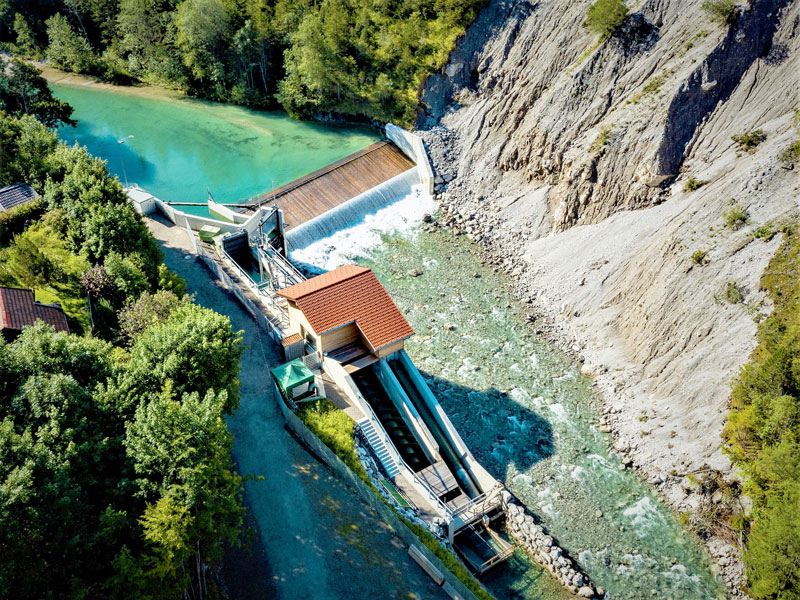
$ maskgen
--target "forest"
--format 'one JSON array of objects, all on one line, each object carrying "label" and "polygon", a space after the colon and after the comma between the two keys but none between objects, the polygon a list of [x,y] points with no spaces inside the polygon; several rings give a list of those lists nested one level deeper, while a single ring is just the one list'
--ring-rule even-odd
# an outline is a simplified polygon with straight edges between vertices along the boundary
[{"label": "forest", "polygon": [[259,108],[282,107],[295,117],[306,118],[331,114],[343,118],[412,124],[417,113],[420,85],[429,74],[443,67],[455,43],[486,0],[137,0],[0,0],[0,42],[17,56],[35,60],[47,59],[50,65],[69,71],[91,74],[118,83],[144,82],[178,89],[200,97]]},{"label": "forest", "polygon": [[62,303],[71,332],[58,332],[40,321],[10,342],[0,340],[0,598],[132,598],[141,599],[215,597],[215,568],[229,546],[239,543],[243,513],[241,502],[242,478],[234,471],[231,457],[232,437],[223,418],[238,408],[238,381],[241,334],[232,330],[229,319],[192,303],[182,279],[163,266],[161,251],[139,215],[131,207],[117,179],[108,175],[105,164],[82,148],[61,144],[46,124],[70,124],[71,108],[53,98],[36,71],[15,62],[0,80],[0,186],[26,180],[41,196],[32,203],[0,213],[0,286],[34,289],[38,301]]}]

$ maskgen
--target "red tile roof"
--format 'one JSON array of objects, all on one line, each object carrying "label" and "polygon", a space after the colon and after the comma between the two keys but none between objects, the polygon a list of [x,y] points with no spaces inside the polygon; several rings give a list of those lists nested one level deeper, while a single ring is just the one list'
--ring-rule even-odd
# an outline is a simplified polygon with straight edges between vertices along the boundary
[{"label": "red tile roof", "polygon": [[348,265],[278,291],[279,295],[296,302],[316,334],[320,335],[347,324],[355,322],[372,349],[376,350],[411,336],[414,332],[370,268]]},{"label": "red tile roof", "polygon": [[66,316],[60,307],[41,304],[35,301],[34,290],[3,287],[0,287],[0,329],[6,329],[21,330],[23,326],[33,325],[39,319],[54,327],[56,331],[69,332]]}]

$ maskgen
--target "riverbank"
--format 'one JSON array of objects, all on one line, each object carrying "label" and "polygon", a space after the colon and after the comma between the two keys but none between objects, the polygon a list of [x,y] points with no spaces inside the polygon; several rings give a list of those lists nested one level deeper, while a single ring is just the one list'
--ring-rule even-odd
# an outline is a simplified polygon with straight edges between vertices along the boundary
[{"label": "riverbank", "polygon": [[188,95],[177,90],[143,84],[124,86],[109,83],[92,76],[62,71],[49,66],[43,63],[34,63],[36,67],[42,71],[42,75],[49,83],[76,86],[92,86],[93,88],[119,92],[140,97],[149,98],[177,99],[181,98],[190,99]]},{"label": "riverbank", "polygon": [[[692,423],[687,436],[698,438],[709,446],[694,455],[707,458],[699,463],[691,460],[692,447],[680,449],[688,432],[680,429],[685,415],[655,400],[651,392],[647,401],[643,396],[650,382],[643,375],[643,368],[630,359],[630,346],[615,327],[615,315],[606,302],[606,314],[599,318],[595,311],[582,315],[584,303],[596,300],[604,283],[627,257],[625,235],[636,231],[630,219],[637,219],[640,235],[654,235],[660,223],[673,219],[685,209],[682,204],[670,203],[652,209],[610,219],[605,228],[577,227],[552,237],[538,239],[534,247],[542,252],[532,251],[531,217],[524,213],[526,206],[510,208],[502,202],[473,194],[458,179],[457,172],[460,139],[444,128],[419,133],[426,141],[437,178],[437,196],[441,216],[429,226],[433,230],[440,228],[467,237],[479,246],[484,264],[509,276],[509,290],[525,307],[528,327],[581,364],[581,373],[589,378],[601,401],[598,429],[612,436],[613,446],[624,466],[637,471],[683,520],[708,508],[709,498],[700,493],[694,478],[708,467],[722,472],[726,482],[738,481],[726,460],[709,461],[709,454],[724,459],[719,452],[720,440],[717,426],[703,435],[704,422]],[[732,597],[745,599],[744,574],[739,548],[730,537],[713,535],[700,539],[713,560]],[[740,260],[741,268],[751,270],[757,278],[779,240],[748,249],[757,251],[758,263],[749,251]],[[758,305],[761,300],[756,279],[748,290],[747,304]],[[742,359],[752,351],[749,337],[737,342]],[[575,264],[576,257],[584,256],[592,246],[593,260]],[[711,413],[721,425],[724,415],[720,406]],[[755,328],[748,314],[744,329]],[[587,316],[600,320],[600,324],[587,322]],[[686,536],[696,536],[687,526]],[[642,220],[650,224],[650,229],[642,227]]]}]

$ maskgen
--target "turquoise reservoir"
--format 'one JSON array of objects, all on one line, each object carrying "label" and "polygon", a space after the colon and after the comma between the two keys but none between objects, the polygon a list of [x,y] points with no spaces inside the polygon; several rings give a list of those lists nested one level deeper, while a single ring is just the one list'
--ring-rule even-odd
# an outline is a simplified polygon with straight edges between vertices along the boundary
[{"label": "turquoise reservoir", "polygon": [[[206,202],[207,187],[218,202],[235,203],[269,191],[367,146],[380,138],[371,128],[296,121],[282,112],[262,112],[175,96],[171,97],[162,92],[132,92],[93,85],[50,84],[54,93],[73,107],[78,127],[60,127],[59,137],[70,144],[76,142],[87,147],[91,153],[108,161],[108,169],[123,182],[136,183],[160,199],[170,202]],[[195,214],[208,214],[204,207],[194,207]]]}]

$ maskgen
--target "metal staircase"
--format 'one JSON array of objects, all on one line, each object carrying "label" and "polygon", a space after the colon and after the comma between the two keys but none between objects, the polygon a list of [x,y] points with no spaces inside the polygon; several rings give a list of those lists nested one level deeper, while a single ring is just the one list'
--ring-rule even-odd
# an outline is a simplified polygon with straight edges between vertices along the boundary
[{"label": "metal staircase", "polygon": [[385,445],[378,435],[369,419],[365,418],[357,423],[358,426],[377,457],[381,463],[390,479],[393,479],[399,472],[399,468],[387,450]]}]

